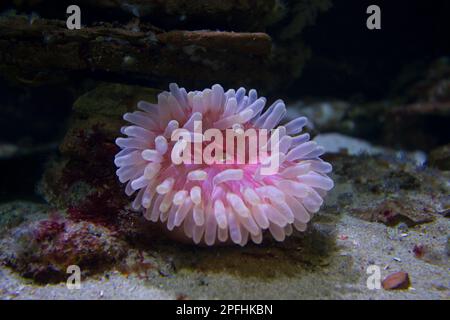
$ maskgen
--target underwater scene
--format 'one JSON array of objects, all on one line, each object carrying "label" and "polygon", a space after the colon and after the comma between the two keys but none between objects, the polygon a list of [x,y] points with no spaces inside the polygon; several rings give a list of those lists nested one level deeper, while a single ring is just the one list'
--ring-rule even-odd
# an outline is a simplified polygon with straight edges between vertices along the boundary
[{"label": "underwater scene", "polygon": [[[0,300],[450,300],[450,1],[432,1],[256,0],[83,0],[77,1],[1,0],[0,13]],[[271,313],[265,309],[227,309],[228,314]],[[190,309],[184,305],[179,314],[209,315],[207,309]]]}]

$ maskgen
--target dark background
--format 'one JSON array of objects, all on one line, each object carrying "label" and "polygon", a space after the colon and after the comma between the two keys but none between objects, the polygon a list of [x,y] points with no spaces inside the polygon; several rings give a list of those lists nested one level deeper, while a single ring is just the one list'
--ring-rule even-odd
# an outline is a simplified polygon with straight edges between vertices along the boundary
[{"label": "dark background", "polygon": [[[450,29],[450,1],[442,0],[431,1],[421,0],[388,0],[380,1],[338,0],[333,2],[333,7],[319,16],[314,26],[307,28],[304,35],[305,41],[312,49],[312,56],[296,86],[292,91],[303,95],[328,96],[346,98],[356,95],[362,95],[370,99],[381,99],[393,94],[399,94],[403,83],[398,83],[400,74],[407,68],[417,68],[416,74],[411,76],[411,82],[421,75],[420,70],[433,60],[450,53],[449,33]],[[366,25],[366,8],[373,3],[381,7],[381,30],[367,30]]]}]

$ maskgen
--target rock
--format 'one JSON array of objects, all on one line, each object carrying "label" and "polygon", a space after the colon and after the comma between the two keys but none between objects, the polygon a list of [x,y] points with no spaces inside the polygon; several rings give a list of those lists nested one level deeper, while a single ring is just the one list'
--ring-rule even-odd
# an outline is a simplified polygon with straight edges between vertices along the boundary
[{"label": "rock", "polygon": [[41,220],[23,224],[12,230],[9,236],[1,241],[2,253],[0,257],[2,262],[16,270],[23,276],[39,282],[46,283],[65,280],[67,276],[66,270],[69,265],[78,265],[81,269],[82,275],[92,274],[103,270],[115,262],[119,261],[125,254],[124,243],[120,240],[109,230],[103,227],[86,222],[75,222],[61,218],[48,218]]},{"label": "rock", "polygon": [[370,221],[380,222],[390,226],[396,225],[401,222],[404,223],[410,227],[421,224],[433,221],[433,216],[428,208],[420,204],[409,201],[403,201],[399,199],[397,200],[386,200],[377,204],[369,210],[363,210],[364,212],[358,216]]},{"label": "rock", "polygon": [[22,223],[26,221],[33,221],[37,220],[42,219],[47,216],[47,206],[43,204],[25,201],[13,201],[13,202],[0,203],[0,237],[2,237],[6,234],[13,228],[17,227]]},{"label": "rock", "polygon": [[406,161],[414,162],[416,165],[420,166],[424,165],[426,158],[426,154],[420,151],[408,152],[401,150],[394,150],[386,147],[374,145],[365,140],[335,132],[328,133],[322,133],[315,136],[313,140],[324,147],[327,153],[343,153],[354,156],[363,155],[381,155],[385,156],[387,155],[405,160]]},{"label": "rock", "polygon": [[385,153],[388,151],[385,148],[373,146],[368,142],[361,139],[355,138],[341,134],[337,133],[324,133],[316,136],[313,140],[317,142],[320,145],[324,147],[326,152],[331,153],[338,153],[342,152],[346,153],[350,155],[361,155],[359,154],[375,155]]},{"label": "rock", "polygon": [[280,33],[280,38],[283,40],[287,40],[292,39],[303,31],[305,27],[313,23],[316,17],[319,13],[327,10],[332,7],[332,2],[329,0],[319,0],[312,3],[308,3],[307,1],[287,1],[287,4],[290,9],[287,15],[290,17],[287,17],[284,25]]},{"label": "rock", "polygon": [[442,102],[425,101],[427,102],[422,102],[411,104],[410,105],[397,107],[392,110],[392,114],[396,116],[434,116],[432,115],[441,116],[450,116],[450,103],[446,101]]},{"label": "rock", "polygon": [[159,230],[154,224],[144,219],[141,213],[130,212],[127,208],[131,201],[124,192],[124,186],[120,184],[115,173],[116,168],[113,162],[114,156],[119,150],[114,141],[120,135],[120,127],[126,124],[122,117],[127,111],[136,110],[137,101],[144,100],[150,102],[155,102],[156,95],[161,91],[137,86],[130,86],[118,84],[100,84],[93,90],[88,92],[75,101],[69,129],[60,146],[62,158],[52,161],[47,167],[39,187],[40,192],[48,202],[57,207],[67,211],[68,218],[76,222],[87,222],[113,230],[118,237],[128,239],[134,242],[148,240],[149,236],[161,236],[154,230]]},{"label": "rock", "polygon": [[104,211],[101,205],[111,211],[122,208],[124,204],[128,202],[121,186],[116,178],[113,160],[115,154],[120,150],[113,141],[120,135],[120,128],[126,122],[121,118],[126,111],[136,110],[137,101],[144,100],[150,102],[155,102],[156,95],[161,91],[142,87],[117,84],[100,84],[93,90],[88,92],[75,101],[69,128],[60,146],[62,158],[52,162],[48,165],[39,187],[40,193],[49,201],[56,206],[64,208],[71,207],[88,207],[89,214],[99,211]]},{"label": "rock", "polygon": [[[433,101],[439,101],[441,102],[450,100],[450,61],[448,57],[444,56],[435,60],[425,67],[425,70],[418,75],[418,81],[408,88],[407,87],[408,97],[410,100]],[[416,69],[417,65],[412,67]]]},{"label": "rock", "polygon": [[[328,133],[333,132],[347,135],[367,140],[378,145],[396,149],[429,151],[437,147],[448,144],[447,124],[450,116],[450,66],[449,59],[441,59],[437,67],[432,65],[424,72],[414,70],[419,76],[420,81],[411,85],[411,80],[407,87],[400,90],[394,99],[375,101],[352,99],[351,102],[335,100],[315,101],[300,100],[289,105],[292,110],[288,110],[288,116],[306,115],[314,122],[314,127],[310,125],[309,128],[315,133]],[[324,61],[319,65],[323,67]]]},{"label": "rock", "polygon": [[[325,132],[334,131],[343,132],[344,122],[346,122],[345,116],[351,106],[349,103],[342,101],[325,101],[308,104],[302,101],[300,101],[287,105],[287,118],[293,119],[299,116],[305,116],[314,121],[314,123],[309,123],[308,126],[320,132]],[[345,125],[353,126],[354,124],[345,123]]]},{"label": "rock", "polygon": [[[239,30],[260,30],[281,17],[284,10],[283,6],[276,0],[250,0],[228,1],[212,0],[214,1],[190,0],[168,0],[164,1],[154,0],[82,0],[77,2],[82,9],[94,11],[107,11],[109,15],[103,18],[107,19],[113,17],[113,18],[125,15],[153,21],[156,20],[161,27],[170,27],[180,29],[188,25],[193,26],[193,29],[201,29],[203,25],[208,25],[215,29],[229,29],[233,27]],[[20,9],[28,9],[45,8],[45,1],[40,0],[26,1],[14,1],[6,0],[6,2],[15,2]]]},{"label": "rock", "polygon": [[385,290],[393,290],[408,289],[410,286],[410,282],[408,273],[402,271],[398,271],[400,272],[393,273],[389,275],[382,281],[382,285]]},{"label": "rock", "polygon": [[442,146],[431,151],[429,155],[429,162],[430,166],[432,166],[438,168],[442,170],[450,170],[450,144],[449,144]]},{"label": "rock", "polygon": [[158,35],[158,39],[161,43],[182,49],[191,46],[197,46],[206,50],[225,50],[225,43],[227,51],[245,54],[261,56],[266,56],[270,53],[271,47],[271,39],[266,33],[242,33],[213,31],[198,31],[194,32],[190,31],[170,31]]},{"label": "rock", "polygon": [[[28,17],[15,16],[11,17],[0,17],[0,68],[9,68],[8,76],[17,79],[29,79],[32,70],[57,74],[104,72],[111,74],[150,80],[157,78],[162,85],[166,86],[167,82],[180,82],[184,85],[201,86],[217,81],[217,73],[221,74],[220,80],[223,85],[254,85],[259,87],[271,79],[269,72],[269,59],[271,51],[271,37],[264,33],[242,33],[215,31],[172,31],[166,32],[149,28],[145,31],[129,31],[124,28],[108,25],[83,27],[75,32],[67,29],[65,21],[40,19],[30,24]],[[14,74],[11,68],[17,68]]]},{"label": "rock", "polygon": [[131,86],[119,84],[100,84],[93,90],[86,93],[78,98],[74,104],[71,124],[60,147],[61,152],[65,155],[68,155],[80,158],[85,158],[92,150],[93,145],[86,145],[86,139],[94,134],[97,137],[92,137],[94,140],[104,138],[106,142],[114,143],[115,138],[120,134],[120,128],[125,122],[122,118],[124,113],[136,110],[137,101],[144,100],[150,102],[156,102],[156,95],[161,91],[153,89],[136,86]]},{"label": "rock", "polygon": [[[59,15],[56,8],[42,1],[18,1],[8,0],[4,6],[13,8],[0,16],[0,50],[8,54],[0,54],[0,69],[13,81],[23,84],[40,86],[51,83],[63,83],[78,75],[118,77],[125,83],[140,81],[150,81],[160,87],[166,87],[169,82],[175,81],[191,87],[205,87],[215,82],[232,87],[244,85],[272,91],[288,88],[300,75],[312,51],[302,39],[304,29],[314,24],[318,15],[332,7],[330,0],[311,1],[307,0],[247,0],[231,1],[171,0],[167,1],[151,0],[103,0],[99,1],[85,0],[78,2],[81,9],[89,12],[88,19],[82,19],[82,30],[67,30],[64,11]],[[30,15],[20,14],[16,12],[34,12]]]},{"label": "rock", "polygon": [[450,119],[450,101],[442,102],[426,101],[393,108],[387,113],[384,129],[384,135],[385,143],[398,147],[402,147],[407,149],[418,148],[425,151],[429,151],[448,142],[447,124]]},{"label": "rock", "polygon": [[444,144],[448,143],[448,130],[447,126],[450,116],[450,64],[448,58],[442,58],[430,64],[423,74],[420,74],[419,81],[408,88],[408,100],[401,104],[387,110],[384,129],[385,141],[393,145],[400,145],[406,148],[418,148],[428,151]]},{"label": "rock", "polygon": [[[342,153],[325,155],[325,159],[333,164],[333,169],[335,188],[327,199],[327,204],[332,204],[334,198],[339,212],[343,209],[351,215],[364,220],[383,223],[389,226],[393,226],[403,222],[409,227],[430,222],[441,216],[442,204],[448,192],[447,177],[442,174],[437,174],[435,170],[424,168],[418,169],[414,162],[401,159],[388,154],[372,156],[367,155],[351,156]],[[346,197],[337,196],[341,194],[352,194],[352,201],[348,201]]]}]

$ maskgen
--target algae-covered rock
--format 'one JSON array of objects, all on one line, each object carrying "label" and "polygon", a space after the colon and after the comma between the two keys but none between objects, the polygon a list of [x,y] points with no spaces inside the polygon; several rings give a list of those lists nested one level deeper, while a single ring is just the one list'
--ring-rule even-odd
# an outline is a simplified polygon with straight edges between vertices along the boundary
[{"label": "algae-covered rock", "polygon": [[397,198],[399,199],[386,200],[357,208],[353,209],[352,213],[360,218],[370,221],[380,222],[390,226],[396,225],[400,223],[405,223],[409,226],[414,226],[420,224],[431,222],[433,219],[432,209],[423,203],[410,198]]},{"label": "algae-covered rock", "polygon": [[115,175],[114,156],[119,150],[114,141],[120,134],[120,129],[126,122],[121,118],[125,112],[135,110],[138,101],[145,100],[154,103],[158,90],[135,86],[103,83],[81,96],[75,101],[69,127],[60,147],[61,157],[53,160],[48,163],[38,190],[51,204],[65,210],[70,207],[77,208],[81,207],[88,208],[89,214],[105,212],[113,217],[128,201]]},{"label": "algae-covered rock", "polygon": [[47,216],[47,206],[44,204],[37,204],[32,202],[24,201],[13,201],[13,202],[0,203],[0,237],[2,237],[6,234],[12,229],[18,226],[22,223],[26,221],[35,221],[43,218]]},{"label": "algae-covered rock", "polygon": [[23,224],[12,230],[9,236],[3,239],[1,243],[2,251],[1,257],[2,262],[16,270],[25,277],[30,278],[38,282],[47,283],[67,279],[67,268],[72,265],[79,266],[83,275],[93,274],[118,261],[125,254],[123,242],[116,238],[111,231],[103,227],[86,222],[75,222],[61,218],[50,218]]},{"label": "algae-covered rock", "polygon": [[120,127],[125,123],[122,118],[123,114],[136,109],[136,105],[138,101],[143,100],[154,103],[159,90],[136,86],[131,86],[120,84],[101,84],[93,90],[83,95],[76,100],[73,107],[73,112],[71,124],[60,147],[61,152],[65,155],[70,154],[75,157],[83,158],[89,154],[95,146],[86,145],[86,140],[91,138],[99,143],[104,142],[113,142],[116,137],[120,134]]},{"label": "algae-covered rock", "polygon": [[[114,156],[119,150],[114,141],[120,134],[120,129],[126,122],[121,118],[125,112],[135,110],[138,101],[143,100],[154,103],[159,90],[155,89],[117,84],[109,84],[105,83],[79,97],[74,103],[73,112],[68,130],[60,146],[62,157],[56,161],[50,162],[40,185],[40,191],[50,203],[62,207],[73,206],[88,201],[87,196],[92,193],[97,200],[97,211],[103,206],[116,208],[121,208],[126,202],[126,198],[115,174],[116,169],[113,162]],[[117,199],[108,206],[108,202],[103,203],[103,199]]]},{"label": "algae-covered rock", "polygon": [[159,91],[154,89],[144,87],[110,83],[102,83],[93,90],[88,92],[77,99],[74,104],[73,111],[78,115],[88,117],[93,115],[98,116],[105,116],[114,119],[121,119],[123,114],[135,108],[137,101],[142,100],[152,102],[156,102],[156,96]]},{"label": "algae-covered rock", "polygon": [[347,213],[368,221],[380,222],[390,226],[403,222],[410,226],[431,222],[438,217],[445,201],[445,194],[449,191],[446,182],[447,178],[440,173],[430,169],[425,169],[417,166],[415,162],[397,158],[387,154],[371,156],[367,155],[352,156],[338,155],[329,155],[329,160],[334,166],[335,181],[337,181],[334,193],[338,195],[337,202]]}]

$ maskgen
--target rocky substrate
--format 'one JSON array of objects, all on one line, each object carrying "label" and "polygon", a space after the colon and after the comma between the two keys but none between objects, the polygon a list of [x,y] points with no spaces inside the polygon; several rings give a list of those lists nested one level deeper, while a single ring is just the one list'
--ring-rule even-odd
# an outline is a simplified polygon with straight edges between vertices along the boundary
[{"label": "rocky substrate", "polygon": [[[281,244],[267,237],[261,246],[251,245],[243,247],[196,247],[175,241],[157,225],[145,220],[140,213],[130,210],[130,203],[116,177],[113,159],[118,150],[114,142],[123,123],[122,114],[134,109],[139,100],[153,101],[159,90],[121,84],[103,83],[78,98],[74,103],[69,127],[59,147],[60,155],[49,160],[38,190],[47,203],[12,201],[0,205],[0,244],[1,278],[0,293],[3,298],[171,298],[186,299],[209,298],[337,298],[417,298],[430,299],[449,298],[450,283],[449,260],[450,173],[445,166],[449,149],[444,146],[429,153],[408,151],[373,145],[367,141],[335,132],[321,133],[313,138],[328,151],[325,157],[334,167],[332,177],[336,185],[326,199],[325,205],[314,219],[305,233],[295,233]],[[349,128],[361,117],[352,117],[356,110],[347,103],[331,103],[325,108],[292,107],[288,109],[308,115],[318,126],[307,129],[313,134],[347,123]],[[68,290],[65,285],[69,265],[77,265],[81,268],[82,290]],[[380,271],[380,289],[370,290],[367,285],[369,267]]]},{"label": "rocky substrate", "polygon": [[[208,298],[341,299],[351,298],[390,299],[446,299],[450,298],[449,187],[449,172],[425,167],[387,152],[376,155],[352,155],[342,150],[338,153],[328,153],[328,160],[335,166],[333,177],[336,183],[323,208],[315,218],[306,233],[295,233],[284,242],[278,243],[267,237],[261,246],[256,245],[206,248],[182,244],[173,241],[136,213],[130,211],[127,203],[111,203],[111,199],[104,199],[104,212],[94,212],[101,206],[81,201],[82,205],[64,210],[53,209],[46,205],[22,202],[7,203],[0,206],[1,226],[1,298],[8,299],[44,298],[52,299],[77,298],[198,299]],[[80,264],[82,272],[82,290],[69,290],[65,287],[66,269],[69,264]],[[367,286],[369,266],[379,268],[382,284],[380,289],[370,290]],[[123,205],[117,213],[114,208]]]}]

